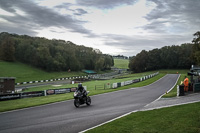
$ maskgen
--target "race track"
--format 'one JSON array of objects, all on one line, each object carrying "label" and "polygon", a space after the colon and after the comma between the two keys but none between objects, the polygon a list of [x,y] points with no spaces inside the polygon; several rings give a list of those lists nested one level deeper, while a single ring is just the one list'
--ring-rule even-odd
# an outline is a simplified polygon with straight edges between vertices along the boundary
[{"label": "race track", "polygon": [[146,105],[152,102],[174,86],[175,83],[179,75],[177,74],[169,74],[164,77],[158,81],[148,86],[130,89],[98,95],[91,97],[92,101],[92,105],[88,106],[84,105],[79,108],[75,108],[73,104],[73,100],[66,101],[47,105],[30,108],[14,111],[4,113],[0,113],[0,133],[76,133],[97,125],[104,122],[134,110],[138,110],[142,108]]}]

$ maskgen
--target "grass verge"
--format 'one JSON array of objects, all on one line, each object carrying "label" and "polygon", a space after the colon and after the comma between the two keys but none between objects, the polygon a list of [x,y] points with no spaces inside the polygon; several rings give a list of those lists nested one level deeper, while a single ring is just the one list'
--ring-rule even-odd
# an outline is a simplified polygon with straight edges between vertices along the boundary
[{"label": "grass verge", "polygon": [[149,111],[142,111],[134,113],[122,118],[106,124],[97,128],[87,131],[87,133],[102,133],[100,132],[107,133],[113,133],[111,132],[120,133],[199,133],[200,131],[200,113],[199,109],[200,107],[200,103],[192,103],[194,104],[190,104],[177,106]]},{"label": "grass verge", "polygon": [[184,81],[184,79],[187,74],[188,70],[184,69],[182,70],[171,70],[165,71],[167,70],[161,70],[160,73],[173,74],[177,73],[177,71],[180,75],[181,74],[176,85],[174,87],[170,92],[165,94],[165,95],[162,96],[162,98],[170,98],[178,96],[177,95],[177,85],[180,85],[181,81]]},{"label": "grass verge", "polygon": [[162,96],[164,97],[161,98],[170,98],[178,96],[177,95],[177,85],[180,85],[181,81],[184,81],[186,74],[181,74],[176,85],[174,87],[170,92]]}]

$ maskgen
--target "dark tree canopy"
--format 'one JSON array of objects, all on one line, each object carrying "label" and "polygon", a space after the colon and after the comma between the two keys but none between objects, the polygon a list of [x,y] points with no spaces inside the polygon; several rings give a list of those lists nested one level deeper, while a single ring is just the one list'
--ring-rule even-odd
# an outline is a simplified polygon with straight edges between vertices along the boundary
[{"label": "dark tree canopy", "polygon": [[130,70],[137,72],[141,72],[145,71],[161,69],[188,69],[192,66],[190,65],[200,65],[200,31],[197,31],[194,35],[194,37],[192,41],[192,43],[183,44],[180,46],[174,46],[176,45],[171,46],[167,46],[163,47],[160,49],[154,49],[150,51],[142,51],[133,58],[130,59],[129,66]]},{"label": "dark tree canopy", "polygon": [[193,42],[194,45],[193,50],[193,57],[196,63],[196,65],[200,65],[200,31],[199,31],[195,33],[194,36],[195,37],[192,42]]},{"label": "dark tree canopy", "polygon": [[0,58],[1,60],[10,61],[17,61],[25,63],[42,69],[48,71],[68,71],[66,70],[78,71],[83,69],[98,70],[102,70],[109,69],[114,65],[112,56],[103,54],[98,50],[94,50],[93,48],[77,45],[69,41],[59,40],[49,40],[45,38],[36,37],[32,37],[25,35],[10,34],[5,32],[1,33],[0,34],[0,53],[1,51]]}]

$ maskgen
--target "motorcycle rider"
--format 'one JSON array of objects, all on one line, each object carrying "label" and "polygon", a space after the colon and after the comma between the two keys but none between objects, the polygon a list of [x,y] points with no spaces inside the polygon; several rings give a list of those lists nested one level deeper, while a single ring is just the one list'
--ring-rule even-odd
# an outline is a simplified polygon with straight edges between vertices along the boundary
[{"label": "motorcycle rider", "polygon": [[87,94],[87,93],[85,89],[80,82],[78,85],[78,91],[79,91],[83,94],[83,98],[85,98]]}]

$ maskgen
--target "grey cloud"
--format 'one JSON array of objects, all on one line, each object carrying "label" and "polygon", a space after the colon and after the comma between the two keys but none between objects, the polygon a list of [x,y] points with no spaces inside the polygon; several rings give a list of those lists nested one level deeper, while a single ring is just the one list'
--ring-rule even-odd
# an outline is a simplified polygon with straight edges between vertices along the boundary
[{"label": "grey cloud", "polygon": [[[15,16],[9,16],[1,15],[0,18],[2,18],[8,21],[17,25],[25,24],[28,28],[33,30],[36,29],[43,28],[47,27],[54,26],[62,28],[66,28],[66,29],[71,31],[72,32],[76,32],[84,34],[92,34],[91,31],[88,30],[83,27],[82,24],[86,22],[78,20],[77,20],[72,17],[73,16],[67,15],[61,15],[50,9],[42,6],[39,6],[31,1],[27,0],[7,0],[5,1],[1,0],[0,5],[1,8],[9,12],[15,13]],[[22,16],[16,13],[16,9],[19,9],[26,13],[26,16]]]},{"label": "grey cloud", "polygon": [[138,0],[76,0],[77,3],[81,5],[86,6],[96,7],[102,9],[108,9],[113,8],[117,6],[125,4],[127,5],[131,5]]},{"label": "grey cloud", "polygon": [[62,9],[62,8],[66,10],[72,11],[74,15],[76,15],[80,16],[88,13],[88,12],[80,8],[73,10],[75,9],[69,9],[71,8],[69,7],[74,5],[70,3],[62,3],[64,4],[55,6],[55,8]]},{"label": "grey cloud", "polygon": [[[127,56],[131,56],[135,55],[143,50],[151,50],[156,48],[160,48],[164,46],[177,45],[179,45],[185,43],[189,43],[191,42],[192,38],[192,35],[159,35],[155,37],[155,36],[148,35],[144,36],[146,37],[138,35],[136,36],[126,36],[110,34],[107,34],[103,36],[106,41],[105,45],[120,49],[125,51],[127,52],[120,53]],[[189,39],[190,41],[188,41]]]},{"label": "grey cloud", "polygon": [[76,15],[80,16],[88,13],[88,12],[80,8],[78,8],[77,10],[76,8],[74,15]]},{"label": "grey cloud", "polygon": [[[149,0],[149,1],[153,2],[157,5],[155,9],[150,12],[145,18],[151,23],[143,27],[146,30],[148,30],[152,32],[160,32],[160,30],[164,31],[161,33],[167,33],[171,32],[172,33],[185,32],[189,31],[194,28],[197,30],[200,28],[200,24],[199,26],[200,20],[200,4],[199,0],[178,0],[174,1],[172,0],[168,1],[158,0]],[[167,23],[170,25],[168,27],[164,25]],[[170,32],[169,30],[170,28]]]},{"label": "grey cloud", "polygon": [[15,33],[22,35],[27,35],[36,36],[37,34],[37,32],[33,31],[35,30],[30,29],[30,27],[23,24],[16,26],[11,25],[7,23],[1,23],[0,21],[0,26],[1,24],[0,28],[0,32],[4,32]]},{"label": "grey cloud", "polygon": [[58,5],[54,7],[57,8],[59,8],[70,9],[68,8],[74,4],[68,3],[63,3],[62,5]]}]

